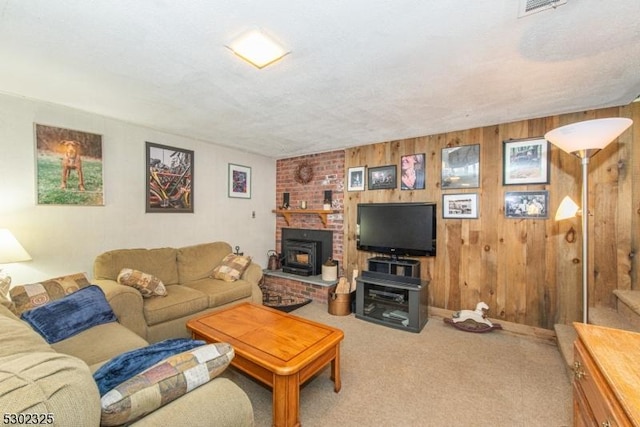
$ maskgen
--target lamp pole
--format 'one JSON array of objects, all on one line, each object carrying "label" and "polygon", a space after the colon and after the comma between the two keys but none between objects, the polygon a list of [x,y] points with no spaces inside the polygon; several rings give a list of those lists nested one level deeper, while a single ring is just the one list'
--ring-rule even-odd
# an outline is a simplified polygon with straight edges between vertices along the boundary
[{"label": "lamp pole", "polygon": [[586,155],[581,158],[582,168],[582,196],[581,200],[582,210],[582,239],[583,243],[582,252],[582,291],[583,313],[583,323],[588,324],[588,263],[589,246],[588,237],[588,220],[589,216],[588,201],[588,167],[590,159],[589,155]]}]

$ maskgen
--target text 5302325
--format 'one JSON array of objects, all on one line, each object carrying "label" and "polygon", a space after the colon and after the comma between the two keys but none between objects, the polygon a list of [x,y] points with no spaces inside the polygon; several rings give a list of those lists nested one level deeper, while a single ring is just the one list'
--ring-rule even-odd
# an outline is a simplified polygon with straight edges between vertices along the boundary
[{"label": "text 5302325", "polygon": [[3,423],[6,425],[52,425],[54,422],[54,415],[51,413],[3,413]]}]

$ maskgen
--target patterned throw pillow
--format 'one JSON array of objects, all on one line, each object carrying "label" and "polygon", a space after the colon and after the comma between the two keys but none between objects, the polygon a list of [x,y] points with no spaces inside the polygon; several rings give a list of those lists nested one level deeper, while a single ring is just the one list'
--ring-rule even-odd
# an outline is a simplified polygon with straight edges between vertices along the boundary
[{"label": "patterned throw pillow", "polygon": [[202,346],[170,357],[129,379],[108,392],[101,399],[102,412],[101,419],[101,426],[115,426],[133,421],[155,410],[207,382],[219,375],[227,368],[234,356],[234,349],[227,343],[216,343]]},{"label": "patterned throw pillow", "polygon": [[221,263],[213,269],[212,278],[219,279],[226,281],[234,281],[239,279],[251,263],[251,257],[240,256],[232,253],[224,257]]},{"label": "patterned throw pillow", "polygon": [[141,293],[143,298],[147,298],[155,296],[167,296],[167,291],[165,286],[161,280],[153,275],[129,268],[123,268],[117,276],[117,282],[123,285],[130,286],[136,289]]},{"label": "patterned throw pillow", "polygon": [[52,301],[57,300],[63,297],[90,285],[89,281],[84,273],[78,273],[59,277],[36,283],[17,286],[12,288],[9,292],[11,299],[15,305],[15,313],[19,316],[24,312],[31,309],[42,306]]}]

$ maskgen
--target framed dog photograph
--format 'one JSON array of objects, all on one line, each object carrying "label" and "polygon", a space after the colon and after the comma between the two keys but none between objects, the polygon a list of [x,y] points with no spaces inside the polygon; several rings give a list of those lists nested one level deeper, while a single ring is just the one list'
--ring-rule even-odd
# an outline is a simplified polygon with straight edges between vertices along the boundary
[{"label": "framed dog photograph", "polygon": [[368,168],[368,190],[389,189],[393,189],[397,187],[396,174],[396,165],[386,165],[388,166],[372,167]]},{"label": "framed dog photograph", "polygon": [[478,200],[477,193],[467,193],[463,194],[443,194],[443,218],[463,218],[474,219],[478,218]]},{"label": "framed dog photograph", "polygon": [[146,142],[146,213],[194,213],[193,191],[194,185],[194,151],[157,144],[150,142]]},{"label": "framed dog photograph", "polygon": [[229,164],[228,191],[228,197],[235,198],[240,198],[251,199],[251,167],[233,164]]},{"label": "framed dog photograph", "polygon": [[543,138],[532,138],[528,139],[503,141],[503,185],[542,184],[549,183],[549,143]]},{"label": "framed dog photograph", "polygon": [[348,169],[348,182],[347,191],[363,191],[365,188],[365,167],[363,166],[361,167],[353,167]]},{"label": "framed dog photograph", "polygon": [[542,191],[532,191],[510,192],[505,192],[505,217],[510,218],[515,218],[544,219],[548,218],[548,190]]},{"label": "framed dog photograph", "polygon": [[44,205],[104,206],[102,135],[40,124],[34,124],[35,129],[36,157],[37,204]]}]

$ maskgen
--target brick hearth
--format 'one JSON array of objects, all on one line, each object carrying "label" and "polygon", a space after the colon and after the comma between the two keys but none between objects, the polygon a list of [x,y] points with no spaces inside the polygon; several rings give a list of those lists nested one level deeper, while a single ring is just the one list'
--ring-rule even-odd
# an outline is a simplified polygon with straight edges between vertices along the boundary
[{"label": "brick hearth", "polygon": [[328,304],[330,291],[333,291],[338,282],[336,281],[322,281],[320,275],[316,276],[299,276],[287,273],[284,273],[280,270],[264,270],[263,287],[273,291],[280,292],[298,297],[309,298],[316,302]]}]

